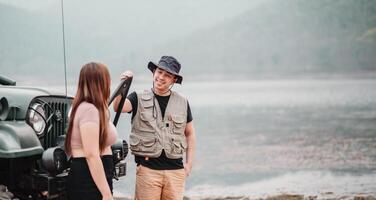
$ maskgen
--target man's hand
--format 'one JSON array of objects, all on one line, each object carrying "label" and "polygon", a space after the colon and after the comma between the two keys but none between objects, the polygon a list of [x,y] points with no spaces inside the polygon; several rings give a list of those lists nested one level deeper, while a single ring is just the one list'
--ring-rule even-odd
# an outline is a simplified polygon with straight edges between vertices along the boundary
[{"label": "man's hand", "polygon": [[[120,76],[121,81],[123,81],[133,77],[133,75],[132,71],[126,70],[128,71],[123,72]],[[121,94],[123,96],[126,92],[126,87],[125,89],[124,84],[121,89],[119,94]]]},{"label": "man's hand", "polygon": [[184,166],[184,168],[186,176],[187,178],[189,176],[192,168],[192,163],[185,163]]},{"label": "man's hand", "polygon": [[133,77],[133,72],[128,70],[124,72],[120,75],[120,79],[123,80],[127,79],[128,78]]},{"label": "man's hand", "polygon": [[[114,99],[113,104],[113,108],[115,112],[118,112],[118,108],[121,100],[123,96],[127,93],[127,89],[129,89],[129,87],[124,87],[124,86],[123,82],[127,82],[124,80],[126,80],[133,77],[133,73],[130,71],[128,70],[120,74],[120,76],[121,82],[115,92],[116,92],[116,96]],[[122,109],[121,107],[121,112],[128,112],[132,111],[132,106],[129,100],[127,99],[126,98],[123,107]]]}]

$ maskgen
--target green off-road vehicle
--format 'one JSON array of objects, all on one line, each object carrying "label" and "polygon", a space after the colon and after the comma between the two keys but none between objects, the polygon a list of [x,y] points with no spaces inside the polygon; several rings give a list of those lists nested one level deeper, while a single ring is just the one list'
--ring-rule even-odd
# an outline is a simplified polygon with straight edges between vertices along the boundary
[{"label": "green off-road vehicle", "polygon": [[[69,161],[64,151],[64,144],[68,121],[68,115],[72,102],[73,98],[66,95],[55,95],[45,90],[29,87],[18,87],[13,80],[0,76],[0,199],[12,198],[25,199],[67,199],[65,182],[69,169]],[[127,153],[127,146],[126,142],[122,140],[118,140],[112,147],[115,166],[115,178],[125,175],[125,163],[124,159]]]}]

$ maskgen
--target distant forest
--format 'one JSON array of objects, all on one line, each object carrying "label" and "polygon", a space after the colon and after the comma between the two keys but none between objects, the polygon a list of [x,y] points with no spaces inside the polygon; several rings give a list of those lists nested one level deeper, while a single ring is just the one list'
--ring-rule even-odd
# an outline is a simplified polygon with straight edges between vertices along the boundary
[{"label": "distant forest", "polygon": [[[184,72],[189,74],[208,73],[294,73],[298,72],[349,73],[356,71],[376,71],[376,0],[268,0],[258,6],[223,22],[193,33],[188,33],[185,37],[172,40],[159,46],[154,46],[149,49],[136,49],[131,53],[122,52],[123,47],[132,48],[132,44],[125,44],[106,34],[90,36],[81,33],[79,18],[75,22],[74,28],[68,26],[67,37],[72,38],[80,42],[68,43],[70,63],[80,60],[81,55],[96,57],[97,53],[119,66],[125,59],[130,66],[139,66],[146,65],[146,57],[159,56],[161,52],[167,52],[177,57],[185,65]],[[2,72],[15,73],[20,70],[32,67],[37,71],[52,66],[62,66],[61,26],[58,15],[54,18],[33,13],[5,5],[0,4],[0,50],[0,68]],[[137,67],[133,71],[144,71],[144,68]],[[123,33],[119,32],[116,37]]]},{"label": "distant forest", "polygon": [[320,0],[316,1],[306,0],[271,0],[254,9],[250,10],[234,19],[209,29],[198,32],[188,38],[173,42],[169,46],[174,47],[171,52],[178,52],[197,72],[202,70],[213,72],[230,72],[235,71],[244,73],[253,72],[345,72],[376,70],[376,1],[372,0]]}]

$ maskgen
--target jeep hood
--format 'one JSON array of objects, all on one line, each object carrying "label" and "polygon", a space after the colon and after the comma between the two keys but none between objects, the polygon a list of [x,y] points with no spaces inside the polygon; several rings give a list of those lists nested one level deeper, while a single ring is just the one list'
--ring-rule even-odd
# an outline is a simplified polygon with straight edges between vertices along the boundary
[{"label": "jeep hood", "polygon": [[7,99],[9,106],[10,111],[13,112],[12,109],[16,109],[16,119],[25,119],[27,110],[30,103],[32,99],[38,96],[46,96],[51,94],[46,90],[41,89],[37,88],[28,87],[8,86],[0,86],[0,98],[4,97]]}]

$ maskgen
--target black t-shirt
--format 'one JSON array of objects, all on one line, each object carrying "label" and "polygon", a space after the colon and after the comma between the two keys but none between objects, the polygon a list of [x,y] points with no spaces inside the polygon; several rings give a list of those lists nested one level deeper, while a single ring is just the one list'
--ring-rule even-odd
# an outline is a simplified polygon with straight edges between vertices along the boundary
[{"label": "black t-shirt", "polygon": [[[167,170],[180,169],[184,168],[183,162],[183,158],[175,159],[171,159],[167,158],[167,157],[164,150],[162,150],[161,156],[157,158],[148,158],[148,160],[145,160],[145,157],[139,156],[135,156],[135,161],[138,165],[140,164],[149,168],[159,170]],[[138,100],[136,92],[133,92],[127,96],[127,99],[131,102],[132,106],[132,120],[137,112],[138,104]],[[165,112],[170,96],[161,96],[154,94],[158,102],[161,109],[162,115],[163,118],[165,113]],[[192,121],[193,120],[189,103],[187,103],[187,123]]]}]

